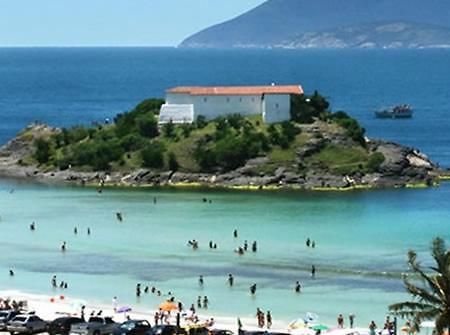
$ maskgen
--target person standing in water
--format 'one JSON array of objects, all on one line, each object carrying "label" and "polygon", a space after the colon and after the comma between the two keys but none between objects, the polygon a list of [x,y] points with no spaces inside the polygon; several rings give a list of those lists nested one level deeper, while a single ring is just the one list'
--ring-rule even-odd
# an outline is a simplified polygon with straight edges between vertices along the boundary
[{"label": "person standing in water", "polygon": [[238,233],[237,229],[234,229],[233,233],[233,237],[236,238],[238,237]]},{"label": "person standing in water", "polygon": [[267,329],[270,329],[272,325],[272,316],[270,311],[267,311],[266,315]]},{"label": "person standing in water", "polygon": [[255,295],[256,294],[256,290],[257,286],[256,283],[252,284],[250,287],[250,291],[251,295]]},{"label": "person standing in water", "polygon": [[66,251],[66,241],[63,241],[62,245],[61,246],[61,251],[64,252]]},{"label": "person standing in water", "polygon": [[35,231],[35,227],[36,229],[35,225],[35,221],[33,221],[30,225],[30,229],[31,231]]},{"label": "person standing in water", "polygon": [[205,284],[204,283],[203,275],[200,275],[199,278],[199,284],[201,287]]},{"label": "person standing in water", "polygon": [[316,269],[315,265],[312,265],[311,270],[311,276],[314,280],[315,279]]},{"label": "person standing in water", "polygon": [[294,289],[296,293],[301,293],[301,285],[299,281],[296,281],[295,287]]},{"label": "person standing in water", "polygon": [[229,274],[228,277],[228,283],[231,288],[234,284],[234,278],[232,274]]}]

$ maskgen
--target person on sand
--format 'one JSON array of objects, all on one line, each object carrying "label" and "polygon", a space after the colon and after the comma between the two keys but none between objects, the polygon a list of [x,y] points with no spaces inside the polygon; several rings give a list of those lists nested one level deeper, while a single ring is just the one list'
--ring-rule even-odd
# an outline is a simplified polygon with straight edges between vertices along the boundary
[{"label": "person on sand", "polygon": [[272,316],[270,311],[267,311],[266,316],[267,325],[267,329],[270,329],[272,325]]},{"label": "person on sand", "polygon": [[114,296],[112,300],[112,305],[114,313],[118,312],[117,311],[118,305],[118,301],[116,296]]},{"label": "person on sand", "polygon": [[377,327],[374,321],[372,320],[369,325],[369,335],[376,335],[376,331]]},{"label": "person on sand", "polygon": [[82,305],[81,308],[80,317],[84,323],[85,321],[85,305]]},{"label": "person on sand", "polygon": [[158,311],[156,311],[154,315],[154,324],[156,327],[159,323],[160,316]]},{"label": "person on sand", "polygon": [[344,319],[342,314],[339,314],[337,318],[337,324],[338,328],[344,328]]},{"label": "person on sand", "polygon": [[349,316],[349,322],[350,328],[353,328],[354,327],[354,323],[355,315],[352,313],[350,313]]}]

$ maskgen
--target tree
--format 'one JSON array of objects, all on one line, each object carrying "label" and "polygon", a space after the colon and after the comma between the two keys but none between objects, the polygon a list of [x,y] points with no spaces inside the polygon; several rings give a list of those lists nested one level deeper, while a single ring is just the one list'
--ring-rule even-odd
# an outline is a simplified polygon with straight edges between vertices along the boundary
[{"label": "tree", "polygon": [[164,165],[164,154],[166,149],[165,148],[163,144],[159,142],[153,142],[145,147],[141,152],[141,156],[143,161],[143,165],[146,167],[151,168],[162,168]]},{"label": "tree", "polygon": [[[445,330],[450,330],[450,250],[447,249],[444,241],[440,238],[434,238],[432,245],[432,255],[435,265],[425,269],[417,259],[417,254],[412,250],[408,252],[408,264],[411,270],[421,280],[421,285],[417,285],[406,278],[404,280],[405,288],[414,298],[410,301],[397,303],[389,306],[389,309],[396,315],[403,317],[412,318],[414,330],[419,330],[421,322],[425,320],[435,320],[435,326],[438,334],[443,334]],[[427,273],[426,270],[431,270],[431,273]]]},{"label": "tree", "polygon": [[51,147],[49,141],[48,141],[44,139],[40,138],[35,141],[34,146],[35,144],[35,150],[34,157],[39,163],[40,164],[44,164],[48,162],[50,158],[51,154]]},{"label": "tree", "polygon": [[169,152],[168,155],[168,161],[169,169],[174,172],[178,171],[179,167],[179,164],[176,158],[176,156],[173,152]]}]

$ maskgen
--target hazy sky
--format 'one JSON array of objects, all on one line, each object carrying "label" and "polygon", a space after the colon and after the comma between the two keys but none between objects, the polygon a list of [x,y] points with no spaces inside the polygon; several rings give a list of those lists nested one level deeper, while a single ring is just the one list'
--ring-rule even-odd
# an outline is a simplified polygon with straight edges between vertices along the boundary
[{"label": "hazy sky", "polygon": [[0,46],[170,46],[177,45],[182,39],[195,32],[210,25],[232,18],[264,2],[264,0],[0,0]]}]

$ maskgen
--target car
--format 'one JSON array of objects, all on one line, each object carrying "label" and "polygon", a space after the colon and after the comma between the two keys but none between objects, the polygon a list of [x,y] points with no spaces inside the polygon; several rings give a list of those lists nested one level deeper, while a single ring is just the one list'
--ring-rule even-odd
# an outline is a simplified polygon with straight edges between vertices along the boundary
[{"label": "car", "polygon": [[[177,326],[173,325],[155,325],[148,331],[147,331],[145,335],[173,335],[177,334]],[[178,330],[178,334],[187,335],[187,333],[184,329],[180,327]]]},{"label": "car", "polygon": [[119,325],[119,327],[115,330],[114,335],[143,335],[148,331],[152,328],[151,327],[150,323],[146,320],[128,320]]},{"label": "car", "polygon": [[234,335],[234,334],[231,330],[223,329],[210,329],[209,332],[210,335]]},{"label": "car", "polygon": [[11,319],[7,326],[7,330],[11,335],[18,334],[30,334],[42,332],[46,332],[48,327],[48,323],[37,316],[33,314],[20,314]]},{"label": "car", "polygon": [[71,325],[78,323],[82,323],[83,321],[81,318],[77,317],[71,317],[69,316],[65,317],[60,317],[56,319],[49,323],[48,330],[49,335],[54,335],[59,334],[64,335],[68,335],[70,331]]},{"label": "car", "polygon": [[97,316],[93,316],[89,318],[88,322],[76,323],[71,325],[70,331],[70,335],[108,335],[113,334],[119,325],[119,323],[117,323],[110,317]]},{"label": "car", "polygon": [[21,313],[20,312],[16,310],[0,310],[0,331],[4,331],[8,328],[6,328],[9,321],[17,315]]}]

